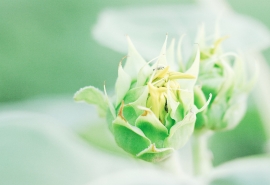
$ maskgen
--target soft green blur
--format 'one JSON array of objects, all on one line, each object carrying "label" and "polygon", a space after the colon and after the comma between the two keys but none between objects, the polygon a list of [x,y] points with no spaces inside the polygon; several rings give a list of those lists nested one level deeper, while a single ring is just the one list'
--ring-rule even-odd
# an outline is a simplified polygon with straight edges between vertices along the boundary
[{"label": "soft green blur", "polygon": [[[0,102],[15,101],[41,95],[67,94],[71,94],[79,88],[90,84],[101,88],[105,80],[108,87],[112,87],[116,78],[117,65],[123,55],[115,52],[96,43],[90,35],[90,29],[95,23],[99,12],[105,8],[112,7],[154,5],[153,1],[149,0],[130,1],[122,0],[107,1],[101,0],[75,1],[69,0],[63,1],[43,0],[39,1],[31,0],[16,0],[12,1],[2,0],[0,10]],[[235,10],[254,17],[262,21],[270,28],[270,21],[268,18],[268,9],[270,2],[263,0],[259,0],[255,2],[251,0],[239,0],[237,1],[229,0],[229,2]],[[165,1],[159,0],[154,4],[161,4],[176,3],[180,1],[177,0],[169,0]],[[265,54],[270,61],[270,49]],[[185,3],[192,2],[192,0],[182,0],[179,2]]]}]

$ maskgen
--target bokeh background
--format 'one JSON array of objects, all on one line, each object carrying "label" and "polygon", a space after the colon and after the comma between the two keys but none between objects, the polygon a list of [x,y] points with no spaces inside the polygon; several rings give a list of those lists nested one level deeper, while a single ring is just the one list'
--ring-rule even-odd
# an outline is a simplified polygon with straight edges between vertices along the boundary
[{"label": "bokeh background", "polygon": [[[90,31],[96,22],[100,11],[106,8],[116,8],[130,6],[136,6],[187,3],[192,3],[192,0],[159,0],[155,1],[149,0],[138,0],[134,1],[126,0],[115,0],[111,1],[101,0],[84,0],[80,1],[68,0],[43,0],[39,1],[31,0],[1,0],[0,9],[0,102],[8,102],[21,100],[34,97],[34,96],[68,94],[72,95],[78,88],[91,84],[97,87],[102,87],[105,80],[108,87],[113,87],[114,81],[116,74],[117,64],[125,53],[118,53],[100,45],[91,36]],[[255,1],[251,0],[227,0],[228,2],[235,11],[253,17],[262,22],[270,29],[270,23],[269,14],[270,2],[266,0],[259,0]],[[270,48],[263,53],[269,62],[270,60]]]},{"label": "bokeh background", "polygon": [[[105,80],[108,89],[112,89],[117,75],[117,67],[119,62],[126,53],[119,53],[97,43],[91,35],[91,30],[97,21],[99,13],[106,8],[118,8],[130,6],[136,7],[167,4],[192,3],[192,0],[118,0],[83,0],[79,1],[71,0],[0,0],[0,106],[4,107],[13,104],[17,105],[21,102],[29,99],[46,97],[67,96],[72,100],[73,95],[79,88],[90,85],[102,88]],[[261,118],[255,106],[254,108],[251,98],[247,114],[241,123],[236,129],[226,132],[222,132],[214,136],[210,145],[214,155],[214,164],[217,165],[229,160],[244,156],[264,153],[267,136],[265,134]],[[263,23],[270,29],[270,1],[266,0],[227,0],[231,7],[237,12],[254,18]],[[270,49],[268,48],[262,52],[266,60],[270,63]],[[95,144],[94,139],[84,134],[84,138]]]}]

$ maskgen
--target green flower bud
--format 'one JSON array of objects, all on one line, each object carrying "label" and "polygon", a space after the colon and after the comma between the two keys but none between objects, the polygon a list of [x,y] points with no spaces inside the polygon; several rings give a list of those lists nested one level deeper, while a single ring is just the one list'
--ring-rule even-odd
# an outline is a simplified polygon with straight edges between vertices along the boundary
[{"label": "green flower bud", "polygon": [[199,106],[204,104],[209,93],[212,93],[212,99],[208,107],[202,112],[197,115],[196,125],[195,126],[198,131],[205,128],[213,130],[219,130],[230,129],[236,126],[241,120],[245,112],[248,94],[252,87],[256,77],[255,77],[250,81],[248,81],[246,71],[246,65],[240,56],[234,53],[223,53],[220,47],[221,42],[227,37],[221,37],[214,40],[212,46],[207,46],[204,39],[203,28],[202,28],[199,42],[201,50],[201,58],[199,78],[194,90],[195,96],[195,104]]},{"label": "green flower bud", "polygon": [[[190,68],[184,73],[179,72],[179,69],[175,69],[176,63],[174,59],[174,40],[168,50],[166,50],[167,36],[161,52],[158,58],[147,63],[139,54],[128,37],[128,57],[123,68],[121,61],[118,68],[118,76],[115,87],[116,95],[113,102],[110,101],[107,94],[104,86],[104,94],[93,87],[87,87],[80,90],[75,94],[75,100],[82,101],[97,105],[101,116],[106,115],[109,127],[113,134],[117,144],[127,152],[138,158],[152,162],[158,162],[168,157],[176,149],[180,148],[186,143],[193,132],[195,126],[196,114],[202,110],[197,108],[194,104],[194,86],[196,82],[199,71],[200,55],[199,49],[197,50],[195,59]],[[208,104],[205,100],[204,105]],[[149,64],[155,62],[152,66]]]}]

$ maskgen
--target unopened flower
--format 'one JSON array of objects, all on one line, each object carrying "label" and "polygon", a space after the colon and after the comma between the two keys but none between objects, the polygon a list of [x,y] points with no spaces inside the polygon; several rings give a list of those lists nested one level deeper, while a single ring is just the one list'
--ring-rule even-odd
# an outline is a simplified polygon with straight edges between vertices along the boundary
[{"label": "unopened flower", "polygon": [[[198,77],[200,60],[200,52],[198,48],[195,59],[190,68],[184,72],[179,72],[179,67],[176,69],[177,64],[174,58],[174,40],[168,50],[166,50],[167,36],[158,59],[147,62],[141,57],[128,37],[129,52],[125,64],[123,68],[121,61],[118,68],[118,76],[115,87],[116,97],[112,102],[108,97],[104,86],[104,93],[93,87],[86,87],[78,91],[74,96],[75,100],[82,101],[97,105],[101,116],[106,116],[109,127],[113,134],[117,144],[127,152],[138,158],[148,161],[157,162],[166,158],[176,149],[180,148],[187,142],[195,127],[196,113],[202,110],[197,108],[194,104],[194,86]],[[208,102],[203,102],[206,103],[200,107],[204,108]]]},{"label": "unopened flower", "polygon": [[205,104],[208,93],[212,93],[213,96],[208,107],[203,111],[197,115],[196,125],[196,129],[200,130],[205,128],[213,130],[219,130],[230,129],[236,126],[241,120],[246,110],[248,94],[256,79],[256,72],[250,81],[247,74],[247,64],[238,54],[230,52],[226,53],[222,52],[220,46],[223,40],[227,39],[227,37],[219,37],[216,33],[216,37],[211,45],[208,45],[205,39],[203,26],[200,32],[199,43],[201,51],[201,59],[199,77],[194,90],[195,96],[195,104],[198,106]]}]

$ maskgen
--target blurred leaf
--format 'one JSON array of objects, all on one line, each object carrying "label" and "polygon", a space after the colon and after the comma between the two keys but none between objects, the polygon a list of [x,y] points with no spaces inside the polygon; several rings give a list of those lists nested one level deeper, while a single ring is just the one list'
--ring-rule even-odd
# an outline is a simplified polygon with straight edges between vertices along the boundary
[{"label": "blurred leaf", "polygon": [[105,178],[101,178],[94,181],[92,181],[87,185],[109,185],[107,184],[114,185],[165,185],[197,185],[202,184],[197,181],[193,179],[186,177],[180,175],[180,177],[173,176],[173,175],[168,173],[161,170],[154,170],[144,169],[138,170],[134,169],[136,170],[130,170],[124,171],[120,173],[113,173],[109,175]]},{"label": "blurred leaf", "polygon": [[[232,11],[226,1],[222,0],[211,1],[209,0],[202,0],[197,4],[175,5],[140,7],[133,7],[104,10],[100,15],[97,23],[92,32],[95,39],[100,43],[114,50],[122,52],[126,52],[126,42],[123,36],[125,34],[130,35],[136,47],[141,49],[138,51],[145,57],[151,59],[157,56],[160,47],[165,34],[168,33],[170,38],[179,38],[183,33],[187,36],[184,40],[184,57],[189,52],[191,47],[190,45],[194,43],[198,28],[203,22],[206,26],[206,31],[209,39],[214,36],[217,19],[219,20],[220,32],[221,35],[229,35],[231,38],[224,42],[225,50],[234,51],[240,50],[245,52],[254,50],[257,51],[264,49],[270,45],[270,37],[267,28],[262,24],[249,17],[243,16]],[[220,15],[220,9],[224,13],[218,18],[216,18]]]},{"label": "blurred leaf", "polygon": [[89,181],[103,176],[109,173],[129,168],[133,169],[140,166],[135,163],[126,159],[107,154],[97,150],[89,146],[64,127],[58,126],[53,119],[40,115],[24,112],[18,113],[14,112],[12,117],[0,113],[0,177],[0,184],[19,184],[32,185],[30,184],[49,185],[60,184],[75,185],[84,184]]},{"label": "blurred leaf", "polygon": [[252,185],[256,184],[265,185],[269,185],[270,183],[270,157],[268,154],[267,156],[263,156],[251,157],[243,159],[236,160],[225,164],[217,168],[210,174],[209,181],[209,185]]}]

